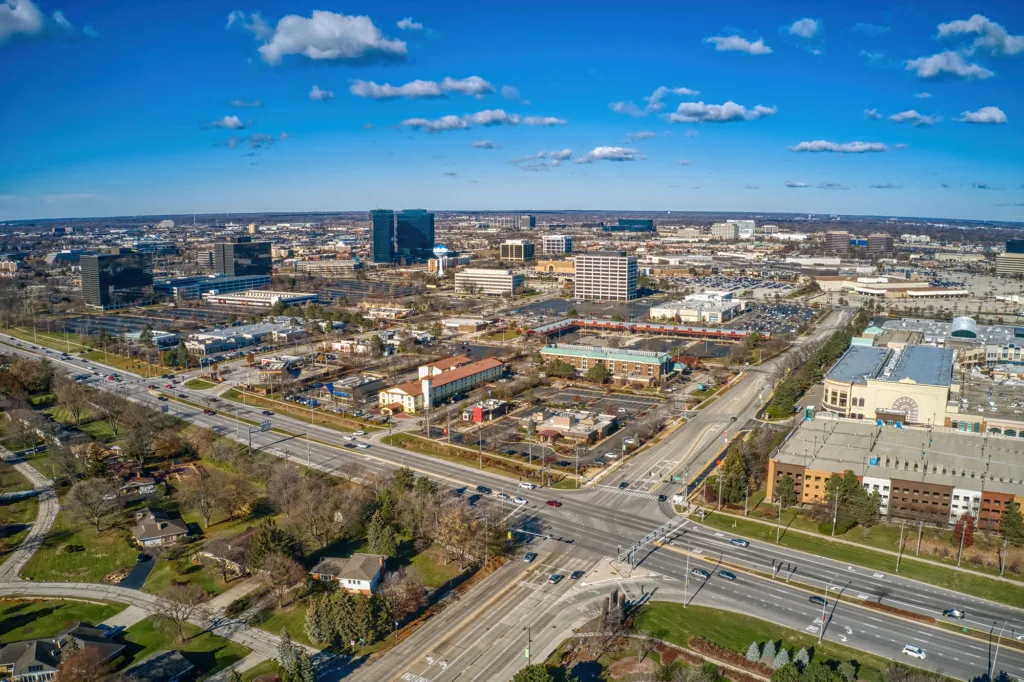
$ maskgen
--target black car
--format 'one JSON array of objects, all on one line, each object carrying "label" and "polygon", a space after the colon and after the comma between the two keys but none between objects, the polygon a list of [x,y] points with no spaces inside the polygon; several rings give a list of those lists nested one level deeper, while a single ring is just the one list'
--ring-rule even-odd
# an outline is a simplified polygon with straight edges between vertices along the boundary
[{"label": "black car", "polygon": [[139,553],[137,556],[137,563],[144,563],[144,562],[149,560],[150,559],[149,555],[148,555],[144,553]]},{"label": "black car", "polygon": [[585,572],[581,570],[576,570],[571,573],[570,578],[570,579],[574,580],[578,580],[579,579],[585,575]]},{"label": "black car", "polygon": [[618,486],[619,489],[624,489],[629,487],[629,482],[627,481],[622,481]]},{"label": "black car", "polygon": [[489,494],[493,491],[491,489],[487,487],[482,485],[478,485],[476,489],[478,493],[485,494]]},{"label": "black car", "polygon": [[270,416],[274,414],[271,410],[264,410],[260,413],[265,416]]},{"label": "black car", "polygon": [[965,617],[965,613],[962,610],[953,608],[955,609],[948,609],[943,611],[943,616],[949,618],[963,619]]},{"label": "black car", "polygon": [[817,596],[813,596],[809,598],[810,603],[818,605],[827,606],[827,602],[824,598]]},{"label": "black car", "polygon": [[525,554],[524,559],[525,562],[529,563],[533,562],[536,558],[537,557],[536,553],[530,552],[529,552]]},{"label": "black car", "polygon": [[354,443],[350,443],[350,442],[344,444],[344,447],[349,448],[354,448],[356,447]]},{"label": "black car", "polygon": [[660,502],[664,502],[668,499],[667,495],[663,494],[659,494],[658,497],[658,501]]}]

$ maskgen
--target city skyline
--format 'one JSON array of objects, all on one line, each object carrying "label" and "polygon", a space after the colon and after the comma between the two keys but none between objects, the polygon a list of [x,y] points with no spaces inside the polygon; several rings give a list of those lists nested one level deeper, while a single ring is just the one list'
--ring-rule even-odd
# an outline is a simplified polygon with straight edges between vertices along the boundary
[{"label": "city skyline", "polygon": [[0,56],[19,67],[0,75],[0,88],[11,95],[0,116],[10,135],[0,153],[0,220],[156,214],[361,210],[404,207],[529,210],[642,210],[828,213],[1024,221],[1024,171],[1019,160],[1024,138],[1017,123],[1024,95],[1011,85],[1024,79],[1024,11],[1001,3],[917,4],[893,8],[876,1],[838,9],[806,3],[777,8],[751,3],[720,8],[632,7],[627,21],[612,7],[581,13],[570,7],[519,4],[515,9],[450,6],[444,11],[403,3],[346,6],[268,2],[244,8],[231,1],[184,8],[168,4],[95,8],[86,3],[10,0],[0,5]]}]

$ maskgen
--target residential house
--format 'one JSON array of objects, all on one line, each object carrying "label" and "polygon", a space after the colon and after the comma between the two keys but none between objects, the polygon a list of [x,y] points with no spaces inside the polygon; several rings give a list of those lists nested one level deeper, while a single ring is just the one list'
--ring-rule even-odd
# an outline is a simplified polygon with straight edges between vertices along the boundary
[{"label": "residential house", "polygon": [[315,579],[330,583],[336,583],[341,587],[351,592],[356,592],[367,595],[375,593],[382,575],[386,558],[382,555],[356,553],[348,558],[339,558],[329,557],[323,559],[309,572]]},{"label": "residential house", "polygon": [[179,651],[160,651],[124,673],[125,682],[187,682],[195,679],[197,671],[194,665]]},{"label": "residential house", "polygon": [[80,649],[94,649],[98,651],[101,663],[109,663],[118,658],[126,646],[110,640],[111,630],[106,630],[84,623],[77,623],[53,638],[38,639],[18,641],[0,645],[0,678],[14,682],[49,682],[56,679],[61,663],[63,650],[73,638]]},{"label": "residential house", "polygon": [[231,538],[214,540],[206,543],[202,550],[196,553],[196,560],[208,565],[216,566],[226,574],[240,576],[247,574],[248,570],[245,563],[246,556],[253,538],[258,532],[258,528],[252,527]]},{"label": "residential house", "polygon": [[171,518],[164,510],[155,508],[148,508],[136,513],[136,525],[131,529],[137,544],[143,547],[155,547],[171,544],[183,537],[187,537],[190,533],[187,524],[180,518]]}]

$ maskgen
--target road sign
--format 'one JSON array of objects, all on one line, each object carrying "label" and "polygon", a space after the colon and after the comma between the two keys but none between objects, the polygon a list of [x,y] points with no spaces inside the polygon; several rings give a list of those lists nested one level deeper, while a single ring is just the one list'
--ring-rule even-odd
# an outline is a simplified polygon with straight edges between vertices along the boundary
[{"label": "road sign", "polygon": [[162,405],[161,407],[161,411],[162,413],[166,413],[169,411],[169,407],[166,405]]},{"label": "road sign", "polygon": [[260,425],[260,432],[269,432],[271,429],[271,420],[263,420]]}]

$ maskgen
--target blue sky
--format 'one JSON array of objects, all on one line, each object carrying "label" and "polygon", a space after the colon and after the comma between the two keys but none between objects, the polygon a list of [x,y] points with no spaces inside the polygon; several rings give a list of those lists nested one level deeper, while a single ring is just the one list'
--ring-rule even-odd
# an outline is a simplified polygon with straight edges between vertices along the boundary
[{"label": "blue sky", "polygon": [[0,219],[203,212],[351,210],[421,206],[433,209],[617,209],[830,212],[1024,221],[1024,5],[1009,2],[823,3],[684,3],[522,2],[496,6],[472,2],[427,3],[175,2],[0,0]]}]

